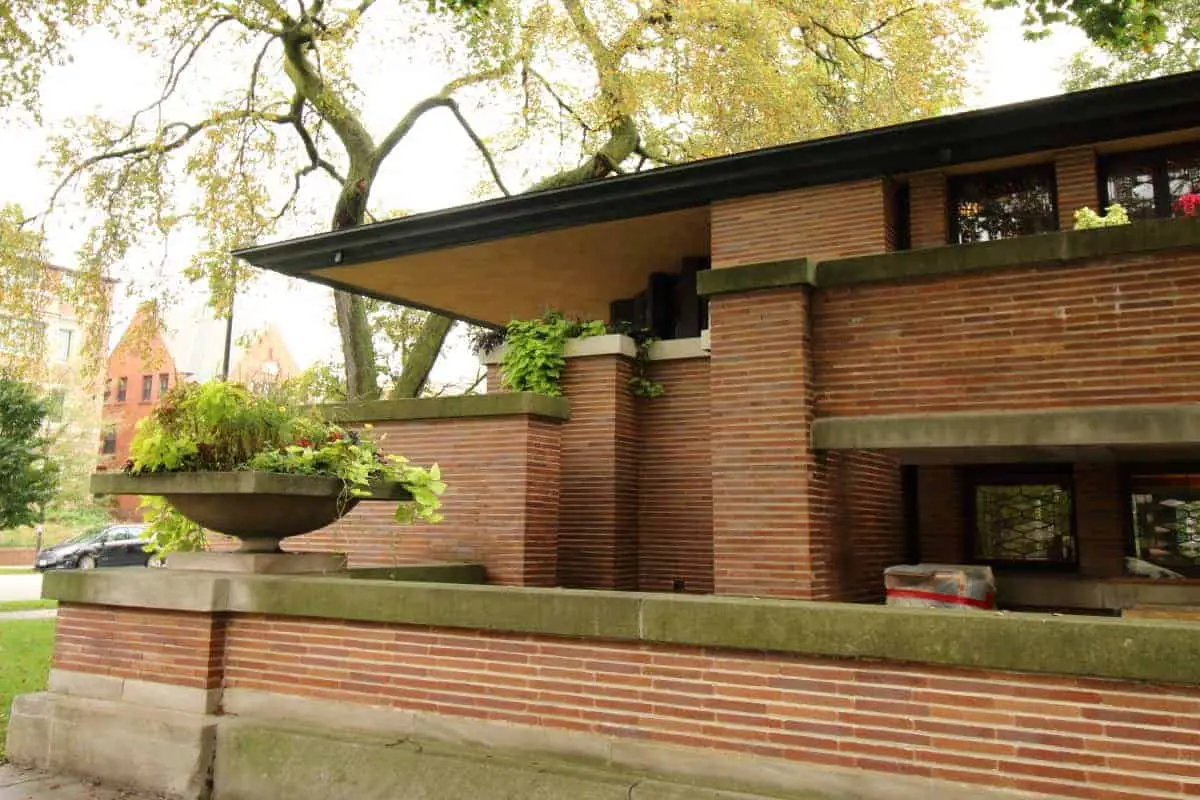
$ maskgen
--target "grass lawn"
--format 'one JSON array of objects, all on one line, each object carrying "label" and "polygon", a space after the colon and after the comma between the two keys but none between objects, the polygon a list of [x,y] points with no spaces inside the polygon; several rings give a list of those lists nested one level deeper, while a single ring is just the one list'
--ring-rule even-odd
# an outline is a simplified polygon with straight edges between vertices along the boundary
[{"label": "grass lawn", "polygon": [[29,568],[21,567],[0,567],[0,575],[27,574],[31,574],[35,571]]},{"label": "grass lawn", "polygon": [[[35,546],[37,538],[35,529],[31,527],[21,527],[12,529],[0,530],[0,547],[31,548]],[[57,544],[82,532],[86,527],[77,523],[67,524],[48,522],[45,526],[43,538],[43,546]]]},{"label": "grass lawn", "polygon": [[29,600],[0,601],[0,613],[16,611],[21,611],[47,609],[53,609],[57,607],[57,601],[52,599],[37,599]]},{"label": "grass lawn", "polygon": [[0,761],[4,761],[4,749],[11,702],[15,695],[44,690],[47,681],[53,645],[55,620],[21,620],[0,622]]}]

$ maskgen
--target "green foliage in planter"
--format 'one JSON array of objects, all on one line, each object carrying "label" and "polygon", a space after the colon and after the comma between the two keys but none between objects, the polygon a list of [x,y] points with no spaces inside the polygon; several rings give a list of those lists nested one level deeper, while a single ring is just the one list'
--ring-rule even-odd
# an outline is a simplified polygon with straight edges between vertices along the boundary
[{"label": "green foliage in planter", "polygon": [[1081,208],[1076,211],[1074,217],[1075,222],[1074,230],[1082,230],[1130,224],[1130,220],[1124,208],[1119,204],[1112,204],[1106,208],[1105,216],[1098,215],[1088,207]]},{"label": "green foliage in planter", "polygon": [[[125,470],[131,474],[249,470],[288,474],[336,477],[343,482],[345,499],[368,494],[368,485],[375,481],[398,482],[413,495],[413,501],[399,504],[395,517],[401,522],[440,522],[440,496],[445,488],[436,465],[428,469],[415,466],[402,457],[382,454],[368,429],[361,433],[345,430],[321,418],[314,409],[291,407],[274,399],[258,396],[235,383],[217,381],[182,385],[168,393],[154,413],[139,423]],[[161,553],[179,549],[201,549],[204,533],[157,498],[142,502],[147,514],[149,549]]]},{"label": "green foliage in planter", "polygon": [[[509,323],[502,337],[504,352],[500,363],[502,381],[505,388],[517,392],[531,392],[551,396],[561,396],[563,392],[561,383],[565,366],[565,346],[568,339],[585,338],[615,333],[631,336],[637,344],[634,373],[629,383],[630,393],[640,397],[656,397],[665,393],[662,385],[647,379],[646,372],[649,346],[654,340],[624,326],[607,326],[599,320],[584,322],[567,319],[560,312],[552,311],[535,320],[515,320]],[[496,340],[477,337],[477,341],[495,346]]]}]

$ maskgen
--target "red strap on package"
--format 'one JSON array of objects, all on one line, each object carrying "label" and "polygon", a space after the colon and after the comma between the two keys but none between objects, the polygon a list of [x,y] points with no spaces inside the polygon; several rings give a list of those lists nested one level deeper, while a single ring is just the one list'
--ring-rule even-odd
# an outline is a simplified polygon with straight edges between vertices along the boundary
[{"label": "red strap on package", "polygon": [[924,591],[905,589],[887,589],[887,597],[920,599],[989,610],[994,608],[993,597],[990,593],[982,600],[966,597]]}]

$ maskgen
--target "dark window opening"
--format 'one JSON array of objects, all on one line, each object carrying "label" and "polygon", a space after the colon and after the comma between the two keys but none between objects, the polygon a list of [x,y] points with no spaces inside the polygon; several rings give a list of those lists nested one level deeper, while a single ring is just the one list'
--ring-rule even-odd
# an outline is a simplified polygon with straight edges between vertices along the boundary
[{"label": "dark window opening", "polygon": [[1200,577],[1200,471],[1135,471],[1130,475],[1129,484],[1132,521],[1130,549],[1131,561],[1127,562],[1128,572],[1141,577],[1162,578]]},{"label": "dark window opening", "polygon": [[961,244],[991,241],[1058,230],[1054,166],[1049,164],[955,177],[949,180],[949,226],[952,242]]},{"label": "dark window opening", "polygon": [[1070,468],[1039,468],[1023,466],[1011,469],[982,468],[969,471],[966,480],[968,520],[973,558],[977,562],[998,565],[1027,565],[1068,566],[1076,564],[1078,550],[1074,526],[1073,495]]},{"label": "dark window opening", "polygon": [[112,395],[112,378],[106,378],[105,383],[103,397],[103,403],[109,403]]},{"label": "dark window opening", "polygon": [[141,396],[142,402],[151,402],[153,395],[154,376],[150,375],[144,375],[142,379],[142,389]]},{"label": "dark window opening", "polygon": [[707,299],[696,295],[697,272],[710,268],[709,258],[684,258],[679,273],[655,273],[650,276],[646,289],[634,297],[615,301],[610,304],[610,318],[614,327],[626,329],[630,333],[644,333],[656,339],[665,340],[700,337],[701,331],[708,327],[708,310]]},{"label": "dark window opening", "polygon": [[[1114,156],[1101,162],[1100,175],[1105,207],[1115,203],[1123,206],[1132,220],[1200,215],[1200,142],[1182,147],[1173,147]],[[1191,195],[1197,199],[1187,199]]]},{"label": "dark window opening", "polygon": [[896,251],[911,250],[911,215],[910,188],[908,184],[901,184],[896,187],[892,198],[893,208],[893,246]]},{"label": "dark window opening", "polygon": [[159,376],[159,394],[160,398],[169,392],[169,374],[165,373],[161,373]]},{"label": "dark window opening", "polygon": [[119,377],[117,383],[117,397],[116,395],[117,402],[125,402],[127,398],[128,379],[125,377]]},{"label": "dark window opening", "polygon": [[116,453],[116,431],[114,426],[109,426],[104,429],[102,436],[102,444],[101,453],[104,455],[112,455]]}]

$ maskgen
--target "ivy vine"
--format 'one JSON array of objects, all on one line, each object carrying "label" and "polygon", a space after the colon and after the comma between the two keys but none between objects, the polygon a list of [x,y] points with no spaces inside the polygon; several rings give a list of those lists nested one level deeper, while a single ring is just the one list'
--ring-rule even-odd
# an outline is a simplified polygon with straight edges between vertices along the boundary
[{"label": "ivy vine", "polygon": [[536,320],[513,320],[499,336],[492,332],[479,332],[473,339],[477,349],[491,349],[503,342],[504,351],[500,364],[501,378],[505,387],[514,392],[531,392],[551,396],[562,396],[562,377],[566,366],[565,347],[568,339],[587,338],[613,333],[631,336],[637,345],[629,391],[636,397],[651,398],[664,395],[664,386],[648,377],[649,349],[654,340],[647,332],[634,330],[627,324],[607,326],[602,321],[579,321],[566,318],[559,312],[552,310]]}]

